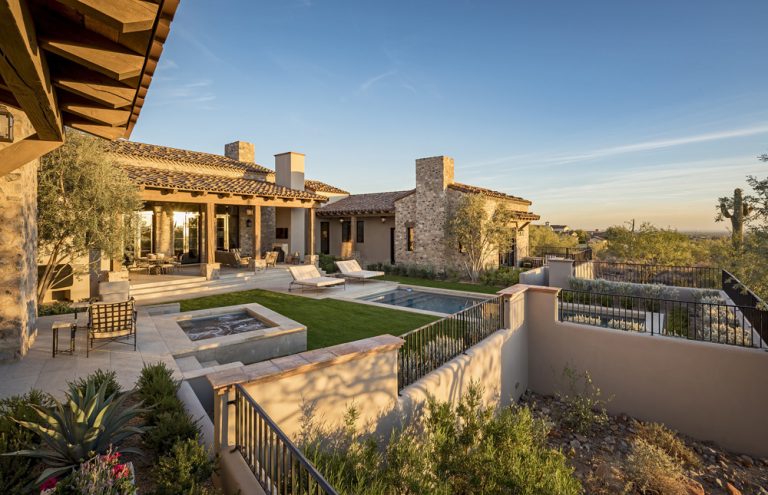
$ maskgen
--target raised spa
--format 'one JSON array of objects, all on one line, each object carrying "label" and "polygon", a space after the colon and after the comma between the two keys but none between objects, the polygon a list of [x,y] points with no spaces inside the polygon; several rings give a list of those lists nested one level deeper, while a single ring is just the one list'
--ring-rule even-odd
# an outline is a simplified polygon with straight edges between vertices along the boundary
[{"label": "raised spa", "polygon": [[179,325],[191,340],[196,341],[268,328],[271,325],[246,311],[242,310],[234,313],[230,313],[219,315],[188,319],[178,321]]}]

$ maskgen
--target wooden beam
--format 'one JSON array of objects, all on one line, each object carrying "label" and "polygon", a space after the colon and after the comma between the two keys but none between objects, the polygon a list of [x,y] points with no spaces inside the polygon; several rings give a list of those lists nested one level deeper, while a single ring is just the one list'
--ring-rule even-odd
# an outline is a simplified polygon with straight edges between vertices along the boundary
[{"label": "wooden beam", "polygon": [[0,0],[0,72],[6,85],[11,91],[30,121],[40,139],[46,141],[62,141],[64,132],[62,118],[58,109],[54,92],[50,80],[46,62],[38,45],[35,29],[26,0]]},{"label": "wooden beam", "polygon": [[122,137],[125,131],[124,127],[115,127],[97,124],[80,120],[66,119],[65,121],[68,126],[99,137],[110,140],[114,140]]},{"label": "wooden beam", "polygon": [[[119,83],[99,74],[92,72],[88,75],[79,74],[73,77],[72,75],[54,75],[53,82],[55,86],[74,94],[115,109],[126,107],[131,105],[136,94],[136,90]],[[83,70],[82,73],[90,72]]]},{"label": "wooden beam", "polygon": [[4,176],[22,166],[38,158],[62,145],[64,141],[50,141],[38,139],[38,135],[35,134],[24,139],[8,145],[0,150],[0,177]]},{"label": "wooden beam", "polygon": [[[313,205],[304,204],[297,200],[293,200],[294,202],[286,204],[282,199],[271,199],[255,198],[251,200],[244,200],[242,197],[234,196],[218,200],[215,193],[204,194],[199,191],[180,191],[170,194],[162,194],[162,190],[168,188],[148,186],[145,185],[145,189],[139,193],[142,201],[174,202],[200,204],[205,204],[215,200],[221,204],[249,206],[257,205],[260,206],[269,206],[292,207],[307,209],[312,207]],[[314,205],[319,207],[319,203]]]},{"label": "wooden beam", "polygon": [[67,112],[93,121],[97,123],[113,127],[119,126],[126,127],[130,115],[130,111],[126,110],[101,108],[93,106],[74,103],[64,103],[61,108]]},{"label": "wooden beam", "polygon": [[206,204],[205,221],[205,229],[206,263],[210,264],[215,263],[216,237],[216,228],[215,205],[212,201]]},{"label": "wooden beam", "polygon": [[140,76],[144,63],[144,56],[136,53],[95,33],[82,29],[76,29],[58,22],[56,28],[49,28],[49,32],[41,33],[39,37],[40,45],[43,49],[86,67],[116,80],[128,80]]},{"label": "wooden beam", "polygon": [[120,34],[152,29],[157,14],[158,6],[152,3],[139,0],[122,0],[118,2],[114,0],[59,0],[60,2],[73,8],[80,13],[94,18],[117,30]]}]

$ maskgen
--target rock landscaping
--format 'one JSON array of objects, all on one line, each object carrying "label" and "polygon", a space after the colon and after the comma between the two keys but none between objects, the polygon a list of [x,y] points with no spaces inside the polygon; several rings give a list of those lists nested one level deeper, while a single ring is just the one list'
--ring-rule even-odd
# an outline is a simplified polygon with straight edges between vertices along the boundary
[{"label": "rock landscaping", "polygon": [[569,405],[566,399],[526,392],[521,401],[533,411],[534,415],[551,423],[551,430],[548,436],[549,446],[560,450],[567,455],[568,462],[575,470],[574,474],[582,483],[586,494],[720,494],[768,494],[768,459],[729,452],[712,443],[698,441],[676,433],[660,425],[641,422],[626,415],[607,415],[605,420],[594,421],[585,428],[576,428],[567,420]]}]

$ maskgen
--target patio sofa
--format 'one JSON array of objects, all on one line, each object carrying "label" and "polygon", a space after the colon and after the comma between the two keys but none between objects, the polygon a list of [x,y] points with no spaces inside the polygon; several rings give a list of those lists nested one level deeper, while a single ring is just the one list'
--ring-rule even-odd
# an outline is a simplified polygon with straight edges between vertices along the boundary
[{"label": "patio sofa", "polygon": [[381,271],[376,271],[362,270],[357,260],[348,260],[346,261],[336,261],[335,263],[341,273],[341,276],[347,278],[364,280],[384,275],[385,273]]},{"label": "patio sofa", "polygon": [[217,250],[215,253],[215,262],[234,268],[249,267],[250,257],[241,257],[239,250],[233,250],[227,251]]},{"label": "patio sofa", "polygon": [[289,292],[293,289],[294,285],[298,285],[303,289],[308,287],[318,289],[327,288],[341,285],[345,286],[346,283],[344,279],[335,278],[322,276],[315,265],[300,265],[298,266],[290,266],[289,270],[293,279],[289,285]]}]

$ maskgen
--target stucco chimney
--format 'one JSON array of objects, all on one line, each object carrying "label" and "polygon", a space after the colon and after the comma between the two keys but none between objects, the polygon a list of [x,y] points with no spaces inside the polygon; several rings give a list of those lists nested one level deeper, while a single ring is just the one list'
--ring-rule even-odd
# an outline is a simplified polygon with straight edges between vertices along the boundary
[{"label": "stucco chimney", "polygon": [[275,183],[280,186],[287,187],[296,190],[304,190],[305,160],[305,155],[300,153],[292,152],[287,152],[275,155]]},{"label": "stucco chimney", "polygon": [[454,182],[454,162],[453,158],[446,156],[438,156],[434,157],[422,158],[416,160],[416,186],[417,190],[432,191],[445,191],[448,186]]},{"label": "stucco chimney", "polygon": [[234,160],[250,163],[255,163],[255,148],[253,143],[242,141],[236,141],[231,143],[225,144],[224,151],[225,156]]}]

